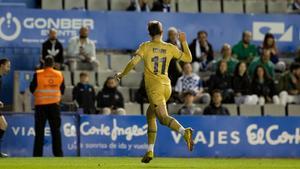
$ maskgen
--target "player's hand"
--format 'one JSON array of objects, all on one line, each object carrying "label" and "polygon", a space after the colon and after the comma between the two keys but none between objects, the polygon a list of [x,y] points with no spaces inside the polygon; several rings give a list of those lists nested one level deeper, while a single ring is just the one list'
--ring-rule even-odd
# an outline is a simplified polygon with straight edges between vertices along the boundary
[{"label": "player's hand", "polygon": [[0,101],[0,108],[3,108],[4,107],[4,103]]},{"label": "player's hand", "polygon": [[185,42],[186,40],[186,36],[185,32],[179,32],[179,38],[180,42]]},{"label": "player's hand", "polygon": [[116,79],[119,83],[122,77],[121,73],[119,72],[120,73],[116,73],[114,76],[115,80]]}]

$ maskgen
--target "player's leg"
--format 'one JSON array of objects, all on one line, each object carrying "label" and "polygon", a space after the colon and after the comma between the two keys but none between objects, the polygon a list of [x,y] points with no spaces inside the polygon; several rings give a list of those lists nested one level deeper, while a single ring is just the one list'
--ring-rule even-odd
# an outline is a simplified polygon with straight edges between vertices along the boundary
[{"label": "player's leg", "polygon": [[34,140],[34,145],[33,156],[35,157],[39,157],[43,156],[44,131],[46,123],[47,116],[43,109],[43,106],[35,106],[35,135],[36,133]]},{"label": "player's leg", "polygon": [[148,163],[153,159],[154,155],[154,147],[156,139],[157,131],[156,117],[153,109],[153,105],[150,105],[147,110],[146,117],[147,117],[148,131],[148,149],[146,153],[142,159],[143,164],[144,163]]},{"label": "player's leg", "polygon": [[7,154],[2,153],[2,142],[4,134],[7,128],[7,123],[3,115],[0,114],[0,158],[3,157],[7,157]]}]

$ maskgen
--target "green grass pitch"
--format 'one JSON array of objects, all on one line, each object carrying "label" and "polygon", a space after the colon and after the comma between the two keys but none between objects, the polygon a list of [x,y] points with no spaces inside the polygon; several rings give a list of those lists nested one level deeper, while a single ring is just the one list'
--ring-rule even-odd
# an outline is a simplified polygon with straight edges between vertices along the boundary
[{"label": "green grass pitch", "polygon": [[199,158],[156,158],[148,164],[144,164],[140,163],[140,158],[116,157],[91,157],[93,158],[82,157],[78,158],[78,157],[71,158],[67,157],[68,158],[12,158],[0,159],[0,169],[300,169],[300,159],[239,159]]}]

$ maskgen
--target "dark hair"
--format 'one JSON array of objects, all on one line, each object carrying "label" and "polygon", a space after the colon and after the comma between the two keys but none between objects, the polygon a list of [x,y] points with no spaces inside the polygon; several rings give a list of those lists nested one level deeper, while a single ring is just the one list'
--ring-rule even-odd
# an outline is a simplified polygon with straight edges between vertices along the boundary
[{"label": "dark hair", "polygon": [[251,33],[251,32],[247,30],[243,32],[242,35],[242,39],[244,39],[244,37],[245,37],[247,33]]},{"label": "dark hair", "polygon": [[202,30],[197,33],[198,36],[203,33],[207,36],[208,36],[208,33],[206,31]]},{"label": "dark hair", "polygon": [[262,68],[264,72],[264,79],[267,79],[265,80],[270,79],[271,79],[266,71],[266,70],[262,65],[258,65],[255,69],[255,71],[253,77],[253,81],[259,80],[258,79],[258,77],[257,72],[259,68]]},{"label": "dark hair", "polygon": [[218,66],[216,72],[216,74],[221,74],[220,67],[222,63],[225,63],[227,67],[227,69],[225,73],[226,75],[228,71],[228,67],[227,62],[226,60],[222,60],[216,65]]},{"label": "dark hair", "polygon": [[103,85],[103,89],[107,88],[107,84],[109,80],[115,80],[115,77],[111,76],[108,76]]},{"label": "dark hair", "polygon": [[217,93],[221,94],[222,96],[222,91],[219,89],[215,89],[211,92],[211,96],[212,96]]},{"label": "dark hair", "polygon": [[295,70],[300,68],[300,64],[295,62],[296,63],[292,63],[290,66],[290,72],[294,71]]},{"label": "dark hair", "polygon": [[246,69],[245,74],[247,74],[247,66],[246,62],[241,61],[241,62],[238,63],[235,68],[234,72],[234,76],[239,76],[239,68],[241,64],[245,64],[246,65]]},{"label": "dark hair", "polygon": [[0,59],[0,66],[3,65],[7,64],[6,63],[10,62],[9,59],[5,58],[1,58],[3,59]]},{"label": "dark hair", "polygon": [[162,28],[161,23],[158,21],[151,21],[148,23],[148,27],[149,35],[152,37],[156,35],[161,35],[163,31]]},{"label": "dark hair", "polygon": [[80,75],[80,77],[87,76],[89,75],[85,72],[81,72]]},{"label": "dark hair", "polygon": [[189,95],[194,96],[196,96],[196,94],[193,90],[189,90],[184,92],[183,91],[182,97],[185,97]]},{"label": "dark hair", "polygon": [[266,33],[264,39],[263,43],[263,47],[264,49],[268,49],[267,45],[267,41],[270,37],[271,38],[275,41],[274,42],[272,46],[272,48],[275,48],[276,46],[275,38],[273,34],[270,33]]},{"label": "dark hair", "polygon": [[45,62],[44,67],[53,67],[54,65],[54,60],[52,56],[51,55],[47,55],[49,56],[46,56],[44,60]]}]

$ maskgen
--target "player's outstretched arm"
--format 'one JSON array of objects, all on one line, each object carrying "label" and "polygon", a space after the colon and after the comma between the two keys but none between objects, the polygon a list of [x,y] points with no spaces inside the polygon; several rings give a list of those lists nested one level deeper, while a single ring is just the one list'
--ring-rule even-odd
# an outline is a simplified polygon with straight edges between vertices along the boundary
[{"label": "player's outstretched arm", "polygon": [[115,77],[118,81],[120,81],[122,77],[126,76],[136,65],[137,64],[140,62],[141,58],[139,55],[135,55],[129,62],[126,66],[124,70],[123,71],[116,74]]},{"label": "player's outstretched arm", "polygon": [[181,61],[186,62],[191,62],[192,60],[192,56],[189,48],[188,45],[186,38],[186,36],[185,32],[180,32],[179,35],[179,39],[182,45],[183,49],[183,53],[180,59]]}]

